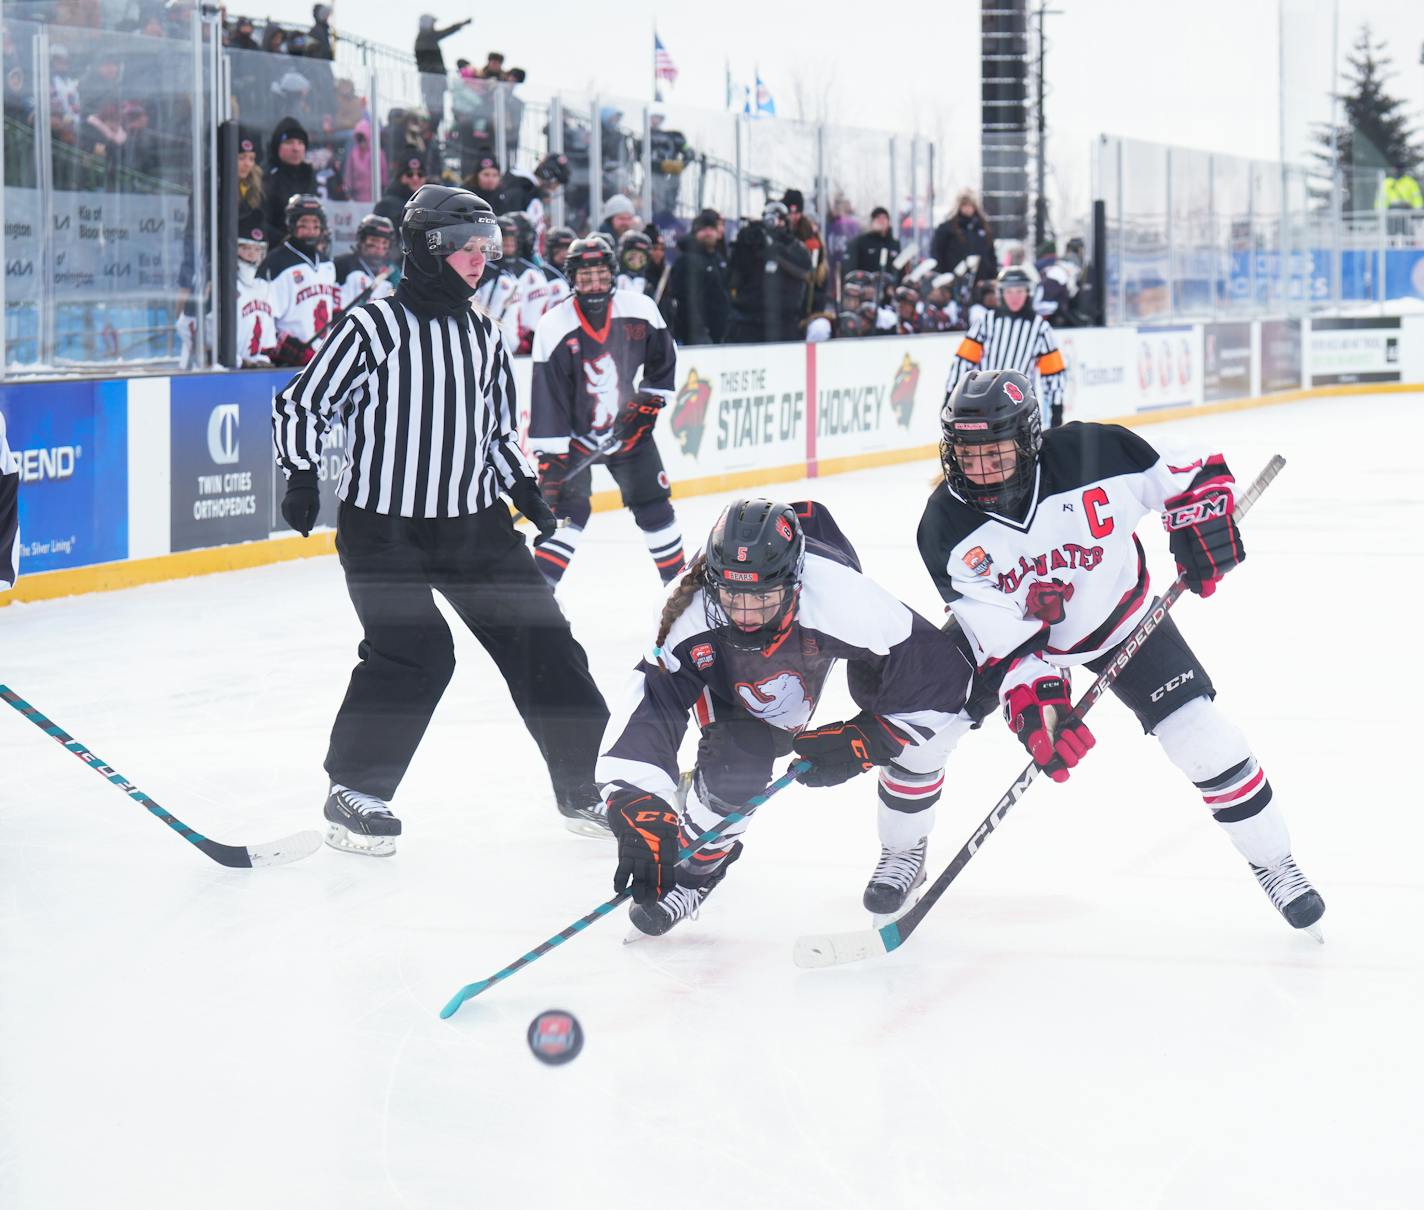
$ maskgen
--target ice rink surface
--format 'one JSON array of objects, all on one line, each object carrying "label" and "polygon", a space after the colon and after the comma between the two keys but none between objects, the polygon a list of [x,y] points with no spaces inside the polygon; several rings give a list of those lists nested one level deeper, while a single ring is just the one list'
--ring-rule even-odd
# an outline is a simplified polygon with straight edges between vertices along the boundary
[{"label": "ice rink surface", "polygon": [[[1313,401],[1143,429],[1158,448],[1221,448],[1243,482],[1278,450],[1290,463],[1244,525],[1249,559],[1209,602],[1187,597],[1174,612],[1271,777],[1302,867],[1327,898],[1323,948],[1283,924],[1193,790],[1114,700],[1090,716],[1099,745],[1066,786],[1039,781],[900,952],[859,966],[804,973],[790,963],[797,934],[867,925],[858,897],[877,856],[873,779],[780,795],[756,818],[744,856],[698,919],[663,939],[626,947],[620,913],[441,1021],[436,1012],[459,985],[490,974],[609,896],[613,846],[564,832],[543,771],[491,663],[457,624],[458,671],[395,804],[406,831],[392,860],[321,852],[288,868],[230,872],[208,861],[7,707],[0,714],[0,1205],[7,1210],[544,1207],[990,1208],[1418,1210],[1424,1185],[1418,1109],[1424,1080],[1424,834],[1418,785],[1417,603],[1424,588],[1424,411],[1417,396]],[[186,822],[225,843],[258,842],[321,823],[324,745],[360,637],[335,559],[323,558],[0,611],[0,678]],[[630,517],[596,514],[561,597],[606,692],[615,693],[652,632],[662,593]],[[824,502],[858,547],[867,571],[931,618],[942,613],[912,542],[931,467],[928,462],[768,489]],[[1024,765],[1022,748],[993,720],[956,752],[929,852],[934,876]],[[560,1069],[537,1064],[523,1041],[531,1017],[554,1006],[577,1013],[588,1036],[582,1057]],[[695,546],[724,500],[679,501],[683,529]],[[1164,534],[1150,517],[1141,530],[1159,586],[1171,575]],[[840,718],[848,700],[839,670],[817,718]]]}]

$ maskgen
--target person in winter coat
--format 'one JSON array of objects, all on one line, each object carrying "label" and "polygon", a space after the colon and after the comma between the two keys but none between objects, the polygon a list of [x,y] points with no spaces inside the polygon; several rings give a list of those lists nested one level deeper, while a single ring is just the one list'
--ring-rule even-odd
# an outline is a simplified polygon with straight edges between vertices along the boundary
[{"label": "person in winter coat", "polygon": [[278,232],[286,234],[286,208],[289,197],[301,194],[316,195],[318,184],[314,168],[305,160],[309,141],[308,132],[296,118],[288,117],[276,123],[269,141],[269,163],[264,182],[264,206],[267,225]]},{"label": "person in winter coat", "polygon": [[941,271],[952,272],[970,255],[978,255],[980,259],[971,281],[971,286],[996,279],[999,267],[995,256],[992,232],[972,190],[965,190],[959,196],[954,214],[936,228],[932,240],[930,255]]},{"label": "person in winter coat", "polygon": [[668,292],[674,300],[674,334],[678,346],[722,343],[726,330],[730,308],[725,264],[719,253],[718,217],[715,211],[706,210],[693,219],[691,234],[678,241],[679,256],[672,266]]},{"label": "person in winter coat", "polygon": [[467,18],[443,29],[437,29],[434,15],[426,14],[420,16],[414,50],[417,71],[421,74],[421,85],[425,108],[438,122],[444,111],[444,97],[446,89],[446,68],[440,42],[472,22],[473,18]]},{"label": "person in winter coat", "polygon": [[372,160],[371,129],[369,120],[363,117],[355,126],[343,168],[343,180],[348,198],[353,201],[370,202],[372,192]]},{"label": "person in winter coat", "polygon": [[[876,207],[871,212],[869,228],[859,234],[849,241],[843,266],[843,274],[860,271],[875,273],[883,271],[889,276],[896,273],[892,266],[901,249],[900,241],[891,233],[890,215],[884,207]],[[881,252],[885,254],[882,262]]]},{"label": "person in winter coat", "polygon": [[330,61],[334,61],[333,34],[330,23],[333,6],[329,4],[314,4],[313,9],[313,24],[310,30],[307,57]]}]

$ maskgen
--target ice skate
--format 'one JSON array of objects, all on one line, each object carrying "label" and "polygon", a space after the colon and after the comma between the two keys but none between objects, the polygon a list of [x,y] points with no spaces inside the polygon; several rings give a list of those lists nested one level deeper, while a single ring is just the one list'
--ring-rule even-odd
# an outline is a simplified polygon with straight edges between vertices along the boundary
[{"label": "ice skate", "polygon": [[600,800],[596,800],[587,806],[559,803],[559,810],[567,829],[576,835],[593,838],[611,839],[613,834],[607,819],[607,806]]},{"label": "ice skate", "polygon": [[1269,868],[1251,864],[1252,871],[1276,908],[1292,927],[1306,931],[1319,942],[1324,943],[1323,931],[1318,923],[1326,910],[1323,899],[1297,867],[1289,853],[1280,863]]},{"label": "ice skate", "polygon": [[324,817],[329,821],[324,843],[341,851],[377,857],[391,856],[396,850],[394,838],[402,833],[401,821],[392,814],[385,800],[333,784],[324,808]]},{"label": "ice skate", "polygon": [[697,917],[703,904],[720,882],[725,878],[728,867],[740,856],[742,846],[738,841],[712,875],[703,877],[694,883],[681,881],[685,871],[683,865],[677,868],[678,883],[672,890],[650,905],[633,904],[628,917],[635,928],[625,939],[625,944],[639,941],[647,937],[663,935],[683,920]]},{"label": "ice skate", "polygon": [[863,906],[874,915],[876,928],[882,927],[897,918],[908,906],[910,893],[925,882],[926,877],[925,864],[928,838],[922,838],[913,848],[898,850],[882,846],[880,858],[863,895]]}]

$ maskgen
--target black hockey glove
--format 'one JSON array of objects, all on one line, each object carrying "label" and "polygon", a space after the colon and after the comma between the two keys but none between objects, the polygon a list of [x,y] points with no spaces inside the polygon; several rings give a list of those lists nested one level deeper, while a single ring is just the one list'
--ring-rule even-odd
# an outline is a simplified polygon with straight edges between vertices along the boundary
[{"label": "black hockey glove", "polygon": [[571,455],[567,453],[560,454],[540,453],[538,457],[538,480],[545,500],[551,509],[557,512],[564,483],[571,461]]},{"label": "black hockey glove", "polygon": [[909,741],[898,729],[881,717],[863,711],[852,719],[804,731],[793,740],[793,749],[803,759],[811,762],[812,768],[799,777],[802,784],[812,787],[826,787],[839,784],[874,767],[889,764],[903,751]]},{"label": "black hockey glove", "polygon": [[320,501],[317,471],[312,469],[292,471],[288,478],[288,485],[281,504],[281,511],[284,519],[291,528],[305,537],[309,535],[319,515]]},{"label": "black hockey glove", "polygon": [[634,398],[624,405],[612,429],[613,434],[620,444],[620,452],[626,452],[632,449],[645,437],[652,432],[660,412],[667,402],[666,397],[652,392],[638,391]]},{"label": "black hockey glove", "polygon": [[1239,528],[1233,516],[1235,480],[1221,456],[1214,456],[1208,460],[1187,491],[1169,498],[1164,503],[1163,524],[1168,533],[1170,548],[1188,588],[1202,597],[1208,597],[1214,593],[1218,581],[1231,569],[1244,560],[1245,552]]},{"label": "black hockey glove", "polygon": [[650,904],[673,889],[675,868],[680,846],[678,812],[662,798],[636,790],[618,790],[609,799],[608,820],[618,843],[618,865],[613,879],[616,894],[630,888],[635,903]]},{"label": "black hockey glove", "polygon": [[519,477],[508,490],[508,495],[517,508],[535,527],[541,540],[548,540],[557,532],[557,520],[537,482],[527,477]]}]

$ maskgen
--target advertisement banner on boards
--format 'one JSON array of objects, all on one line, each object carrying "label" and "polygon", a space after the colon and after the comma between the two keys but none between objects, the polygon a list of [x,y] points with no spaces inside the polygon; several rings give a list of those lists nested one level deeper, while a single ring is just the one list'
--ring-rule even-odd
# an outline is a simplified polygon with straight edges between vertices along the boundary
[{"label": "advertisement banner on boards", "polygon": [[1202,401],[1201,352],[1201,328],[1195,325],[1137,327],[1136,380],[1139,394],[1135,410],[1144,411],[1161,408],[1199,405]]},{"label": "advertisement banner on boards", "polygon": [[171,549],[176,552],[266,538],[271,531],[271,502],[274,459],[271,435],[272,374],[239,374],[177,376],[171,382],[171,481]]},{"label": "advertisement banner on boards", "polygon": [[19,556],[23,575],[125,559],[128,552],[127,389],[124,382],[57,382],[0,386],[0,410],[5,416],[8,442],[19,464],[18,506],[20,534]]},{"label": "advertisement banner on boards", "polygon": [[1137,335],[1132,328],[1059,329],[1055,333],[1065,364],[1065,421],[1094,421],[1123,416],[1137,410],[1136,373]]},{"label": "advertisement banner on boards", "polygon": [[[338,421],[322,435],[318,467],[319,512],[317,523],[318,528],[336,526],[338,500],[335,492],[346,462],[347,432]],[[275,462],[275,450],[269,450],[272,456],[271,491],[268,519],[273,536],[290,536],[292,532],[281,515],[280,506],[288,485],[287,475]],[[271,403],[276,392],[286,386],[292,376],[290,371],[262,374],[267,382],[265,404],[269,420],[269,448]]]},{"label": "advertisement banner on boards", "polygon": [[1400,381],[1400,318],[1395,317],[1332,318],[1312,319],[1308,343],[1308,369],[1313,386],[1350,383],[1395,382]]},{"label": "advertisement banner on boards", "polygon": [[820,460],[933,443],[939,438],[939,416],[953,352],[960,340],[940,333],[825,342],[814,345],[816,389],[816,459]]},{"label": "advertisement banner on boards", "polygon": [[1251,324],[1247,322],[1206,323],[1203,334],[1203,397],[1206,402],[1247,397],[1251,394]]},{"label": "advertisement banner on boards", "polygon": [[1260,342],[1261,376],[1260,389],[1262,393],[1299,389],[1302,383],[1303,347],[1301,321],[1297,319],[1270,319],[1259,321]]}]

